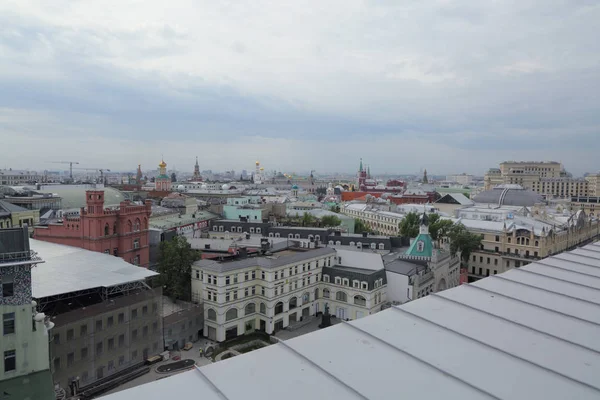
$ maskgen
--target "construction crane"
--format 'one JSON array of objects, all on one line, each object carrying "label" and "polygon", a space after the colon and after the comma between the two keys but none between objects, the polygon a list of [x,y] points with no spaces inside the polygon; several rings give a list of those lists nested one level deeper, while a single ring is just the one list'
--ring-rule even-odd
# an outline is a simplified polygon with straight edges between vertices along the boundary
[{"label": "construction crane", "polygon": [[73,168],[73,164],[79,164],[79,162],[73,161],[46,161],[49,163],[68,164],[70,165],[70,178],[71,182],[73,180],[73,176],[72,172]]},{"label": "construction crane", "polygon": [[74,168],[78,170],[98,171],[100,172],[100,181],[103,185],[104,181],[104,177],[103,175],[104,171],[110,172],[110,169],[94,168]]}]

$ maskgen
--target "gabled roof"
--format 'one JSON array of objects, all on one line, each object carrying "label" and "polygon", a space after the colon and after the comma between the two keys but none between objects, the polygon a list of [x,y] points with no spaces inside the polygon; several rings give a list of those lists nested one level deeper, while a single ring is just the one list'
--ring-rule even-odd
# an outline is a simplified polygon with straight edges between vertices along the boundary
[{"label": "gabled roof", "polygon": [[15,205],[4,200],[0,200],[0,212],[4,211],[8,213],[17,212],[24,212],[28,211],[28,210],[22,207]]},{"label": "gabled roof", "polygon": [[104,397],[108,400],[140,399],[149,400],[190,398],[239,400],[278,399],[294,400],[323,399],[333,400],[415,398],[424,399],[492,399],[531,400],[598,399],[600,395],[600,253],[600,244],[594,244],[469,284],[424,297],[351,322],[346,322],[219,362]]},{"label": "gabled roof", "polygon": [[448,204],[471,205],[475,204],[474,202],[465,196],[461,193],[447,193],[437,201],[435,203]]}]

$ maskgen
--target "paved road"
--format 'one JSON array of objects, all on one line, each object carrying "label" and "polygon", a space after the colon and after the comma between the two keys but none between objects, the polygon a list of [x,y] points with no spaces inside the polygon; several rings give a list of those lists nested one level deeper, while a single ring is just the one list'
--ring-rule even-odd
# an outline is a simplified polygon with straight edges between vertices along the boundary
[{"label": "paved road", "polygon": [[[137,386],[180,373],[184,371],[175,372],[171,374],[160,374],[156,372],[156,367],[173,362],[173,360],[166,360],[151,366],[151,371],[148,373],[124,384],[114,389],[103,394],[104,395],[114,393]],[[205,346],[211,342],[207,340],[203,339],[194,343],[194,347],[188,351],[181,351],[180,354],[182,359],[192,359],[196,361],[196,365],[203,366],[213,362],[209,359],[204,357],[200,357],[199,352],[199,345]]]}]

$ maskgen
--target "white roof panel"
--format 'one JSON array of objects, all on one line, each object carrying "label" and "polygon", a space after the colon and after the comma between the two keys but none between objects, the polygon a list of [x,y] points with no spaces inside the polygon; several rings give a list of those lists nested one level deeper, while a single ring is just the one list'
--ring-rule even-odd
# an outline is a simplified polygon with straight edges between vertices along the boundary
[{"label": "white roof panel", "polygon": [[[329,399],[334,400],[406,398],[437,399],[538,399],[551,400],[600,398],[600,279],[596,275],[595,266],[580,263],[582,249],[466,285],[445,291],[347,323],[343,323],[170,378],[108,396],[108,400],[131,398],[153,399],[188,397],[213,399],[215,395],[231,400],[276,399]],[[207,386],[204,376],[212,383]]]},{"label": "white roof panel", "polygon": [[30,239],[30,248],[38,254],[44,262],[32,269],[32,296],[37,299],[60,294],[99,287],[109,287],[131,282],[142,280],[148,277],[158,275],[156,272],[130,264],[119,257],[74,247],[51,243],[39,240]]}]

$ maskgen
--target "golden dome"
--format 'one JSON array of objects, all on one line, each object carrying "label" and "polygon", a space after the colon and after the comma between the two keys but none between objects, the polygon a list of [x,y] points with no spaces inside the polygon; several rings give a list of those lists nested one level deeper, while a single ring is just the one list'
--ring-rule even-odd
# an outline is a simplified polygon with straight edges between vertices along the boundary
[{"label": "golden dome", "polygon": [[262,167],[259,169],[262,171],[265,169]]},{"label": "golden dome", "polygon": [[167,165],[164,161],[163,159],[159,165],[160,168],[165,168]]},{"label": "golden dome", "polygon": [[257,166],[261,164],[259,163],[261,162],[257,161],[255,163]]}]

